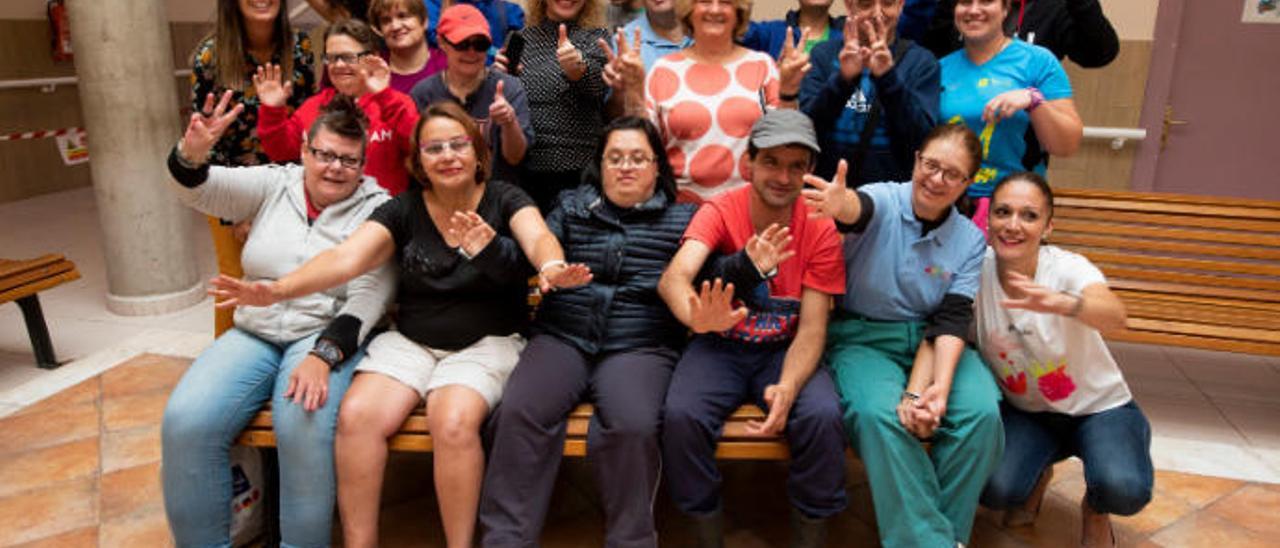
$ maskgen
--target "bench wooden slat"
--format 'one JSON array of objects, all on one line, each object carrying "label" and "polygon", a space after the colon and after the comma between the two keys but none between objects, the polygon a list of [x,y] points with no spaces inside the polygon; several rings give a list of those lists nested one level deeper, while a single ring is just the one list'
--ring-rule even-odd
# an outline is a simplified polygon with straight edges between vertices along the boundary
[{"label": "bench wooden slat", "polygon": [[1199,335],[1190,335],[1156,332],[1152,332],[1129,329],[1108,334],[1107,339],[1115,341],[1194,348],[1210,350],[1276,356],[1280,356],[1280,345],[1228,339],[1221,339]]},{"label": "bench wooden slat", "polygon": [[1129,318],[1159,319],[1227,326],[1239,325],[1243,323],[1262,329],[1280,331],[1280,314],[1247,309],[1229,310],[1221,307],[1145,300],[1135,298],[1124,301]]},{"label": "bench wooden slat", "polygon": [[26,269],[0,279],[0,303],[9,302],[35,294],[43,290],[80,278],[80,274],[75,268],[74,263],[65,260],[33,269]]},{"label": "bench wooden slat", "polygon": [[1159,192],[1126,191],[1076,188],[1055,188],[1055,200],[1090,199],[1124,203],[1160,203],[1201,205],[1208,204],[1221,206],[1274,211],[1280,214],[1280,202],[1265,199],[1213,196]]},{"label": "bench wooden slat", "polygon": [[1280,291],[1280,279],[1274,278],[1259,278],[1235,276],[1228,276],[1142,268],[1129,268],[1121,266],[1098,265],[1108,279],[1116,278],[1160,282],[1178,283],[1188,285],[1199,285],[1211,287],[1231,287],[1241,289],[1252,289],[1266,291]]},{"label": "bench wooden slat", "polygon": [[1125,222],[1104,222],[1055,217],[1053,235],[1078,234],[1122,235],[1127,238],[1132,237],[1214,243],[1221,243],[1250,246],[1280,247],[1280,235],[1273,235],[1262,233],[1216,230],[1177,228],[1164,225],[1144,225]]},{"label": "bench wooden slat", "polygon": [[1214,260],[1136,254],[1119,251],[1073,246],[1073,250],[1084,255],[1100,267],[1107,264],[1145,266],[1170,269],[1233,274],[1268,277],[1280,277],[1280,265],[1260,263],[1214,261]]},{"label": "bench wooden slat", "polygon": [[1143,281],[1124,279],[1112,279],[1107,282],[1113,289],[1132,290],[1155,293],[1167,293],[1179,295],[1200,295],[1220,298],[1273,303],[1280,302],[1280,293],[1230,288],[1172,283]]},{"label": "bench wooden slat", "polygon": [[47,254],[31,259],[16,260],[10,259],[0,259],[0,278],[7,277],[24,271],[38,268],[65,260],[64,256],[60,254]]},{"label": "bench wooden slat", "polygon": [[1179,215],[1131,211],[1093,209],[1065,206],[1061,203],[1055,203],[1054,216],[1055,227],[1060,219],[1075,219],[1175,227],[1213,229],[1274,234],[1280,232],[1280,222],[1267,221],[1263,220]]},{"label": "bench wooden slat", "polygon": [[1051,239],[1055,243],[1071,246],[1118,249],[1149,252],[1171,253],[1195,256],[1224,257],[1270,261],[1280,261],[1280,249],[1250,246],[1220,245],[1211,245],[1142,238],[1133,238],[1125,236],[1109,236],[1072,233],[1062,234],[1054,232]]},{"label": "bench wooden slat", "polygon": [[1274,314],[1277,310],[1274,304],[1266,302],[1243,301],[1236,299],[1228,299],[1205,296],[1183,295],[1116,289],[1115,291],[1126,304],[1132,299],[1143,301],[1156,301],[1174,304],[1208,305],[1231,310],[1255,310]]}]

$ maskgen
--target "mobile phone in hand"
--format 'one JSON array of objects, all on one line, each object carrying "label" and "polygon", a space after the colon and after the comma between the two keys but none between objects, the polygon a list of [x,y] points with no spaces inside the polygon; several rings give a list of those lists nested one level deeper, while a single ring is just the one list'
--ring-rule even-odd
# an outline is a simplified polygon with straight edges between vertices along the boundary
[{"label": "mobile phone in hand", "polygon": [[504,40],[504,49],[507,60],[507,70],[509,74],[518,75],[521,58],[525,43],[522,33],[517,29],[510,29],[507,34]]}]

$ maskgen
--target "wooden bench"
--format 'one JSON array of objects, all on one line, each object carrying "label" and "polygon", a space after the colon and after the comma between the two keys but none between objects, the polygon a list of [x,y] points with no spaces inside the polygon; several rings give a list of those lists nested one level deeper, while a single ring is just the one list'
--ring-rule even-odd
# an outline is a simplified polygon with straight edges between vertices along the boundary
[{"label": "wooden bench", "polygon": [[37,294],[38,292],[81,278],[74,264],[59,254],[48,254],[35,259],[21,260],[0,259],[0,304],[16,301],[21,309],[38,366],[47,370],[59,366]]},{"label": "wooden bench", "polygon": [[1048,241],[1085,255],[1106,274],[1109,284],[1125,303],[1128,313],[1127,329],[1108,336],[1114,340],[1280,356],[1280,202],[1261,200],[1184,195],[1068,189],[1055,189],[1054,229]]},{"label": "wooden bench", "polygon": [[[743,460],[788,460],[789,451],[785,440],[779,437],[760,437],[747,434],[746,426],[747,420],[763,420],[766,416],[756,405],[745,405],[740,408],[726,421],[716,455],[720,459]],[[427,427],[424,405],[419,405],[389,442],[389,448],[394,451],[419,452],[431,452],[432,442]],[[581,404],[570,413],[563,455],[577,457],[585,457],[588,427],[593,410],[591,404]],[[271,412],[268,407],[257,414],[240,436],[237,444],[259,447],[275,447],[275,437],[272,429]]]}]

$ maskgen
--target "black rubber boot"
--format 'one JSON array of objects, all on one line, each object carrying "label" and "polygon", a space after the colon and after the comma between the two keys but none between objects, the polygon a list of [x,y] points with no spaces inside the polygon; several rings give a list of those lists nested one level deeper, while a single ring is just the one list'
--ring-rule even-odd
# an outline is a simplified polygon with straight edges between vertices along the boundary
[{"label": "black rubber boot", "polygon": [[724,520],[722,511],[718,509],[711,513],[699,516],[690,516],[694,524],[694,529],[697,546],[701,548],[724,548]]},{"label": "black rubber boot", "polygon": [[822,548],[825,544],[827,522],[826,518],[810,518],[794,507],[791,507],[791,548]]}]

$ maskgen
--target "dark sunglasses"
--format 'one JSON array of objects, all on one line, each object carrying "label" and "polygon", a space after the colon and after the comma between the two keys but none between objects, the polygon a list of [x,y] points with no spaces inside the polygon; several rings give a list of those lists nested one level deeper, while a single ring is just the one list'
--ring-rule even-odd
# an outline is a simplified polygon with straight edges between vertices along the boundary
[{"label": "dark sunglasses", "polygon": [[470,51],[487,53],[491,45],[491,41],[481,36],[475,36],[457,43],[448,42],[452,48],[460,52]]}]

